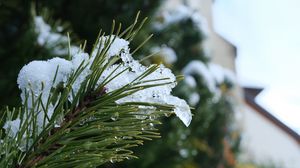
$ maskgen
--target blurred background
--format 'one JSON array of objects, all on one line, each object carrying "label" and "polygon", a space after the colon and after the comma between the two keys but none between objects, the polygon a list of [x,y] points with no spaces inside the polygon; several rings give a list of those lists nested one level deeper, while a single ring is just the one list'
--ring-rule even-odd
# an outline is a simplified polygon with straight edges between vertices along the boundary
[{"label": "blurred background", "polygon": [[180,123],[177,118],[171,117],[165,119],[160,127],[162,138],[147,142],[141,147],[134,149],[139,159],[116,163],[110,163],[102,167],[176,168],[300,168],[300,106],[299,85],[300,60],[298,48],[300,44],[298,32],[300,25],[298,19],[300,15],[300,2],[293,0],[242,0],[101,0],[82,1],[78,0],[66,0],[54,1],[48,0],[38,1],[0,0],[0,102],[1,108],[20,105],[19,93],[16,82],[17,75],[22,66],[32,60],[45,59],[58,56],[68,58],[68,41],[67,32],[70,32],[71,46],[77,46],[87,40],[86,51],[90,51],[100,29],[106,32],[110,32],[112,20],[123,23],[123,31],[133,22],[136,14],[141,10],[141,18],[149,17],[141,31],[131,44],[131,51],[138,47],[151,33],[155,36],[134,56],[140,59],[152,53],[156,53],[144,63],[163,63],[178,75],[184,74],[185,79],[179,82],[173,94],[185,99],[193,108],[193,120],[190,126],[186,127]]}]

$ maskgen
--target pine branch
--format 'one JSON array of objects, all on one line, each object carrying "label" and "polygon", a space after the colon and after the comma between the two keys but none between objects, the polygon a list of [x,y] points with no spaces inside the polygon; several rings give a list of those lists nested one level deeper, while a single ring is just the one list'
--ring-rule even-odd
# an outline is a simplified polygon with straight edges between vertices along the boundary
[{"label": "pine branch", "polygon": [[[110,36],[105,36],[101,33],[89,57],[81,50],[76,53],[69,52],[71,60],[56,58],[50,60],[30,63],[21,70],[18,80],[19,86],[22,90],[23,106],[18,110],[7,110],[3,122],[5,130],[0,132],[4,145],[0,147],[0,163],[6,167],[16,167],[20,168],[39,167],[95,167],[110,162],[117,162],[127,159],[136,158],[130,148],[140,145],[146,140],[160,137],[155,125],[160,124],[159,118],[174,112],[188,125],[191,118],[189,108],[185,102],[169,94],[175,85],[176,78],[169,69],[156,65],[146,67],[134,60],[129,52],[128,42],[116,36],[120,34],[120,26],[115,32],[115,21]],[[142,25],[135,29],[136,20],[130,28],[125,30],[121,35],[132,40]],[[31,68],[35,65],[41,69],[42,76],[48,79],[32,76]],[[144,101],[137,99],[141,97],[146,97]],[[46,71],[42,71],[44,67],[50,67]],[[71,64],[72,70],[68,69]],[[75,63],[78,58],[80,62]],[[56,66],[54,70],[52,63]]]}]

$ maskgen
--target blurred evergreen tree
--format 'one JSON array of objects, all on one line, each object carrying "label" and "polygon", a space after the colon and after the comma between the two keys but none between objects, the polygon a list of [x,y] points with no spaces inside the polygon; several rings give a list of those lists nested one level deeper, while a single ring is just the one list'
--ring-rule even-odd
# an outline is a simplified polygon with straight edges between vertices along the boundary
[{"label": "blurred evergreen tree", "polygon": [[[56,21],[62,20],[64,26],[68,25],[62,33],[66,35],[67,31],[71,33],[72,39],[77,36],[81,41],[87,40],[87,51],[91,50],[93,43],[98,34],[100,28],[105,32],[110,32],[111,24],[113,19],[122,24],[123,29],[127,28],[131,23],[138,11],[142,11],[142,18],[146,16],[151,16],[155,11],[161,0],[134,0],[116,1],[118,0],[90,0],[92,1],[68,0],[53,1],[49,0],[39,1],[27,0],[29,1],[9,0],[0,1],[0,58],[2,65],[0,68],[0,106],[9,105],[18,105],[19,99],[19,90],[16,84],[17,75],[22,66],[32,60],[37,59],[44,59],[53,57],[53,52],[45,47],[37,45],[37,35],[34,30],[33,19],[33,13],[35,12],[39,15],[45,15],[50,18],[46,21],[53,19],[51,26],[54,26]],[[146,24],[142,31],[131,45],[135,48],[147,37],[149,31]],[[47,8],[47,12],[43,11]]]},{"label": "blurred evergreen tree", "polygon": [[[43,8],[35,10],[35,4],[31,1],[7,0],[0,2],[0,58],[2,66],[0,68],[0,90],[1,94],[0,99],[0,106],[8,105],[13,106],[19,105],[20,101],[19,96],[20,92],[16,85],[17,76],[23,65],[33,60],[51,58],[58,55],[52,50],[58,46],[67,47],[68,43],[67,41],[60,41],[60,39],[51,46],[45,44],[39,44],[38,37],[39,32],[36,31],[35,17],[38,13],[46,17],[47,22],[51,23],[52,32],[59,32],[56,30],[61,23],[59,20],[52,20],[48,11]],[[67,24],[62,24],[63,28],[59,33],[66,35],[67,31],[71,32]],[[65,57],[67,54],[60,53],[59,57]]]},{"label": "blurred evergreen tree", "polygon": [[32,31],[31,26],[29,20],[30,20],[31,4],[25,1],[4,1],[0,3],[0,58],[1,62],[0,71],[0,90],[1,94],[0,101],[1,106],[6,105],[13,105],[18,104],[15,102],[20,102],[15,98],[19,97],[16,83],[17,75],[20,69],[25,63],[29,61],[28,55],[40,55],[36,54],[40,50],[35,46],[34,41],[35,35]]},{"label": "blurred evergreen tree", "polygon": [[[94,38],[98,33],[100,28],[105,32],[109,32],[111,27],[110,27],[112,20],[116,20],[118,23],[122,23],[123,29],[128,27],[131,23],[138,11],[141,11],[141,18],[147,17],[153,15],[160,4],[161,4],[162,0],[121,0],[123,1],[115,0],[91,0],[87,1],[77,0],[62,0],[58,1],[46,0],[41,1],[40,6],[45,6],[52,12],[52,16],[56,19],[61,19],[67,22],[71,23],[72,29],[80,38],[91,42],[87,44],[87,48],[91,50]],[[133,45],[135,46],[139,44],[146,37],[148,37],[149,30],[148,21],[142,30]]]},{"label": "blurred evergreen tree", "polygon": [[[160,128],[163,138],[157,141],[147,143],[141,148],[137,149],[140,159],[131,161],[122,167],[133,167],[146,168],[150,167],[163,168],[187,168],[210,167],[235,167],[235,155],[238,153],[239,141],[238,129],[234,128],[233,119],[233,104],[229,95],[230,90],[233,86],[234,82],[227,70],[211,63],[208,56],[204,53],[203,43],[206,37],[210,35],[206,33],[206,22],[196,11],[186,6],[180,6],[169,11],[162,11],[157,13],[154,20],[150,26],[154,34],[152,45],[147,45],[148,49],[154,51],[158,48],[160,52],[152,57],[152,62],[168,64],[173,70],[184,74],[186,79],[176,87],[175,94],[189,102],[195,108],[192,124],[187,128],[180,125],[178,119],[166,119],[165,124]],[[217,79],[220,74],[224,78],[221,80]],[[175,54],[176,59],[172,58]],[[196,84],[196,87],[191,85]]]}]

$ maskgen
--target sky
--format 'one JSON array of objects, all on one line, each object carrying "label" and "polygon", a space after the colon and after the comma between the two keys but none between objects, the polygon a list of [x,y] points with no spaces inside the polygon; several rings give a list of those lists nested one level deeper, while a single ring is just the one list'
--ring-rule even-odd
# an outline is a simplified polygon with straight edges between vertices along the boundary
[{"label": "sky", "polygon": [[238,47],[238,54],[236,62],[238,79],[243,86],[250,86],[263,87],[264,91],[257,97],[256,101],[275,116],[300,134],[300,0],[216,0],[213,7],[214,23],[216,31]]}]

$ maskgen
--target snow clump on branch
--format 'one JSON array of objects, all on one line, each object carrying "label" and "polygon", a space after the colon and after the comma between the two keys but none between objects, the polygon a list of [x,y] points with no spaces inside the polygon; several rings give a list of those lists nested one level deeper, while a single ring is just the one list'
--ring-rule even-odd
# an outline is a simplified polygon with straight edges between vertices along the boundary
[{"label": "snow clump on branch", "polygon": [[[109,93],[131,83],[150,68],[143,65],[133,58],[130,52],[128,41],[112,35],[101,37],[99,41],[91,55],[85,53],[81,50],[75,53],[71,53],[71,60],[67,60],[62,58],[55,58],[44,61],[33,61],[24,66],[21,70],[18,77],[17,83],[22,92],[21,96],[23,104],[29,109],[35,109],[38,113],[38,123],[41,128],[44,123],[45,115],[51,119],[54,110],[58,103],[51,103],[48,98],[53,95],[52,90],[58,87],[65,87],[72,74],[81,66],[85,67],[78,77],[76,79],[71,88],[76,95],[80,87],[85,80],[87,76],[91,74],[91,67],[96,56],[104,49],[106,44],[110,45],[106,54],[105,61],[108,62],[108,60],[114,57],[120,57],[121,62],[108,66],[101,75],[98,82],[99,85],[107,78],[111,77],[119,73],[121,73],[105,85],[108,94]],[[174,112],[183,122],[187,126],[191,123],[192,115],[190,109],[186,102],[183,100],[171,95],[171,91],[176,85],[176,78],[170,70],[162,65],[160,65],[156,70],[140,80],[141,84],[139,86],[143,87],[143,82],[148,85],[160,85],[158,86],[143,89],[116,101],[119,104],[130,102],[143,102],[161,104],[166,104],[174,106]],[[12,127],[10,132],[14,135],[16,135],[19,122],[17,118],[16,121],[8,121],[3,128],[7,130]],[[43,106],[49,110],[45,112],[43,108],[34,106],[32,102],[36,102],[38,99]],[[72,101],[73,97],[69,94],[69,100]],[[141,106],[141,111],[144,109]],[[110,43],[104,43],[108,41]]]}]

